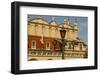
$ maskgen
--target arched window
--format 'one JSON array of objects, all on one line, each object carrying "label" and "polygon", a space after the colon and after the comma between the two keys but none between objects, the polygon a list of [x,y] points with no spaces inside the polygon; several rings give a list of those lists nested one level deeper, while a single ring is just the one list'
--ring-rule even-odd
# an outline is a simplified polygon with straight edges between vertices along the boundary
[{"label": "arched window", "polygon": [[34,40],[32,40],[31,44],[31,48],[34,49],[36,49],[36,41]]},{"label": "arched window", "polygon": [[50,42],[47,42],[46,45],[46,50],[50,50]]},{"label": "arched window", "polygon": [[68,42],[70,43],[67,43],[68,49],[73,49],[73,45],[72,42]]}]

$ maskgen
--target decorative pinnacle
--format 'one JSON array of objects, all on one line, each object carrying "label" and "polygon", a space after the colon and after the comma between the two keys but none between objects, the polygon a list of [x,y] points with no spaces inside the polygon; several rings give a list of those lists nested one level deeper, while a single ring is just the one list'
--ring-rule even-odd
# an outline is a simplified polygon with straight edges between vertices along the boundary
[{"label": "decorative pinnacle", "polygon": [[42,18],[42,16],[38,16],[37,18]]},{"label": "decorative pinnacle", "polygon": [[52,20],[53,21],[55,21],[55,17],[53,15]]},{"label": "decorative pinnacle", "polygon": [[70,24],[70,20],[68,16],[66,21],[68,25]]},{"label": "decorative pinnacle", "polygon": [[69,17],[67,17],[67,21],[70,21]]},{"label": "decorative pinnacle", "polygon": [[65,18],[64,20],[65,24],[67,20]]}]

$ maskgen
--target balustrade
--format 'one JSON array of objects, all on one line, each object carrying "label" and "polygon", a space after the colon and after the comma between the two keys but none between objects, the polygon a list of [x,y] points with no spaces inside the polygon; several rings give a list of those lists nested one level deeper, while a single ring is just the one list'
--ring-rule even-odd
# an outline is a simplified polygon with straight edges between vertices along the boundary
[{"label": "balustrade", "polygon": [[[45,50],[41,51],[43,50],[39,51],[41,50],[34,50],[30,49],[28,52],[28,55],[31,57],[37,56],[38,57],[39,56],[46,57],[44,56],[48,57],[46,56],[57,57],[61,57],[62,55],[60,51],[56,51],[55,53],[55,51]],[[86,51],[76,51],[78,52],[74,51],[65,51],[64,54],[65,57],[74,57],[72,58],[77,57],[84,57],[86,53]]]}]

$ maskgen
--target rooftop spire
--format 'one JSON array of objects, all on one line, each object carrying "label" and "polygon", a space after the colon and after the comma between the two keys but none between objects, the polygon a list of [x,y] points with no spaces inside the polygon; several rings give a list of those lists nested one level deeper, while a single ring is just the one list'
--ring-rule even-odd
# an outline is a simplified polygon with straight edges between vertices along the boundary
[{"label": "rooftop spire", "polygon": [[74,25],[78,25],[78,22],[76,17],[74,17]]},{"label": "rooftop spire", "polygon": [[37,16],[37,18],[42,18],[42,16]]},{"label": "rooftop spire", "polygon": [[70,24],[70,20],[68,16],[66,22],[69,26]]},{"label": "rooftop spire", "polygon": [[66,21],[68,20],[64,19],[64,23],[68,22]]},{"label": "rooftop spire", "polygon": [[53,21],[55,21],[55,17],[53,15],[52,20]]},{"label": "rooftop spire", "polygon": [[57,25],[54,15],[53,17],[52,15],[50,24],[54,26]]}]

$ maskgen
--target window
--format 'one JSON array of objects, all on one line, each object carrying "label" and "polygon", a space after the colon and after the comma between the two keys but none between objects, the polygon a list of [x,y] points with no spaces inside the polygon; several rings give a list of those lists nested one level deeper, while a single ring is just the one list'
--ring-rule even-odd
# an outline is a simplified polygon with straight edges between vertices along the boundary
[{"label": "window", "polygon": [[73,47],[71,43],[66,44],[68,45],[68,49],[72,49]]},{"label": "window", "polygon": [[33,49],[36,49],[36,41],[34,40],[33,39],[31,47],[32,46],[31,48]]},{"label": "window", "polygon": [[46,50],[50,50],[50,43],[48,41],[46,44]]}]

